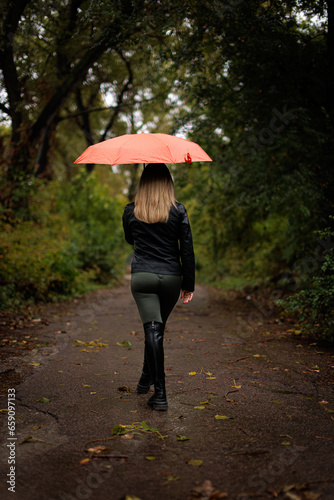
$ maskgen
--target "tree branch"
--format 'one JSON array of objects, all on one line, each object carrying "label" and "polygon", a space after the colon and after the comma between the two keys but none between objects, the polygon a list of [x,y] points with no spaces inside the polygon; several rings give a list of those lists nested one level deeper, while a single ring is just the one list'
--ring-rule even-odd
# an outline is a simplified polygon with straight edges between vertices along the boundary
[{"label": "tree branch", "polygon": [[1,111],[6,114],[10,116],[10,110],[2,103],[0,103],[0,111]]},{"label": "tree branch", "polygon": [[97,41],[94,45],[91,46],[57,89],[51,99],[44,107],[34,125],[32,126],[29,139],[33,144],[38,139],[44,127],[49,125],[54,119],[71,92],[72,92],[84,76],[93,63],[102,55],[112,42],[117,43],[121,33],[121,27],[118,22],[115,21]]},{"label": "tree branch", "polygon": [[22,99],[21,94],[21,88],[14,59],[13,43],[13,39],[18,27],[18,24],[26,6],[30,3],[31,0],[18,0],[14,2],[8,2],[8,9],[5,14],[2,29],[2,33],[0,49],[0,67],[2,72],[9,103],[9,108],[8,113],[12,119],[12,126],[13,134],[15,134],[21,124],[22,118],[22,112],[18,110],[20,106],[18,106]]},{"label": "tree branch", "polygon": [[[117,104],[118,105],[109,106],[94,108],[88,108],[83,111],[79,111],[74,113],[70,113],[64,116],[60,116],[57,121],[62,121],[67,119],[74,118],[83,114],[104,111],[114,109],[116,109],[119,105]],[[120,105],[121,110],[127,107],[131,107],[135,105],[138,105],[146,103],[153,101],[157,98],[169,93],[166,91],[163,92],[159,93],[154,96],[150,98],[146,98],[139,101],[130,101]]]},{"label": "tree branch", "polygon": [[116,118],[120,112],[123,101],[124,96],[127,91],[131,86],[133,81],[133,74],[130,62],[124,57],[121,51],[117,51],[117,52],[125,64],[127,68],[129,75],[127,80],[118,96],[117,103],[106,127],[103,133],[100,138],[100,142],[104,141],[109,131],[112,127]]}]

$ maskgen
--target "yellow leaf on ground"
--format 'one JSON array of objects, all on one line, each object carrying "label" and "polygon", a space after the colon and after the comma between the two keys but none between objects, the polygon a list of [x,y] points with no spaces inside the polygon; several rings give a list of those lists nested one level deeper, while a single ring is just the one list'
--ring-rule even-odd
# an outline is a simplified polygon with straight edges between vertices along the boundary
[{"label": "yellow leaf on ground", "polygon": [[168,475],[166,481],[162,484],[164,485],[168,484],[171,481],[176,481],[180,479],[179,476],[173,475]]},{"label": "yellow leaf on ground", "polygon": [[190,459],[187,463],[190,465],[195,466],[201,466],[203,462],[202,460],[191,459],[191,461]]},{"label": "yellow leaf on ground", "polygon": [[83,465],[88,463],[89,461],[90,463],[90,458],[85,458],[87,459],[84,459],[80,461],[80,465]]}]

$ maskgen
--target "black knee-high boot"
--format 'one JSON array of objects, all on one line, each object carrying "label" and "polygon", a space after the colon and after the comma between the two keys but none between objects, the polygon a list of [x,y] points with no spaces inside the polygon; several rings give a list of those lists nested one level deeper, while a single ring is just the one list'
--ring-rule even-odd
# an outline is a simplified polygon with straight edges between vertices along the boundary
[{"label": "black knee-high boot", "polygon": [[153,321],[144,324],[146,354],[149,367],[154,386],[155,391],[149,400],[148,403],[153,409],[163,411],[167,410],[168,406],[166,395],[165,386],[164,357],[163,341],[164,331],[164,325],[165,324]]},{"label": "black knee-high boot", "polygon": [[141,394],[145,394],[149,391],[150,387],[153,383],[148,363],[146,351],[146,347],[145,346],[144,357],[144,362],[141,377],[137,385],[137,392]]}]

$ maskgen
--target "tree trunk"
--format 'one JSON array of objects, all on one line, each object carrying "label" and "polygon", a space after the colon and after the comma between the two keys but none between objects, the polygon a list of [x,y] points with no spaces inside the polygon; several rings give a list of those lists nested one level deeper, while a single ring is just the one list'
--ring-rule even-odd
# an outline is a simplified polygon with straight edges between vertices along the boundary
[{"label": "tree trunk", "polygon": [[330,116],[331,123],[334,127],[334,91],[333,93],[334,85],[334,0],[327,0],[328,24],[327,46],[328,60],[328,80],[327,95],[328,109]]}]

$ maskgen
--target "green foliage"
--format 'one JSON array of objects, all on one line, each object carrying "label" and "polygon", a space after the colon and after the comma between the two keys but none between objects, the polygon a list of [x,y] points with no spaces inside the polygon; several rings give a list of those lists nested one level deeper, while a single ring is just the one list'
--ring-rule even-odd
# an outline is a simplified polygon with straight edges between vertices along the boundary
[{"label": "green foliage", "polygon": [[88,176],[80,173],[71,185],[62,185],[55,181],[46,186],[36,181],[29,205],[30,220],[13,219],[9,222],[4,216],[0,231],[0,308],[4,309],[20,307],[40,301],[50,301],[83,293],[94,284],[105,285],[114,283],[124,272],[123,243],[121,216],[124,200],[111,198],[106,187],[101,184],[96,175]]},{"label": "green foliage", "polygon": [[[333,101],[330,97],[331,77],[328,71],[333,50],[326,45],[327,30],[325,6],[311,2],[258,2],[253,0],[227,4],[220,0],[198,5],[197,22],[183,24],[183,33],[174,44],[175,64],[186,70],[180,76],[180,94],[187,105],[179,108],[177,118],[179,126],[185,125],[191,132],[191,139],[200,143],[213,159],[212,163],[175,171],[179,197],[189,208],[194,235],[199,279],[222,286],[261,283],[277,277],[292,269],[296,261],[310,252],[314,231],[324,229],[329,215],[333,213],[334,179]],[[311,17],[316,14],[322,18],[319,22],[312,22]]]},{"label": "green foliage", "polygon": [[65,200],[68,199],[68,215],[71,221],[72,243],[79,262],[79,267],[84,270],[94,270],[94,279],[97,283],[106,284],[118,279],[124,269],[123,261],[124,239],[121,219],[125,202],[123,196],[111,198],[108,186],[101,184],[96,174],[88,175],[81,171],[64,190],[59,201],[65,204]]},{"label": "green foliage", "polygon": [[302,334],[309,335],[334,342],[334,241],[334,230],[328,227],[326,230],[319,232],[319,236],[330,243],[322,258],[323,262],[320,269],[320,272],[312,277],[302,290],[284,300],[279,301],[279,305],[284,307],[287,313],[297,313],[302,329]]},{"label": "green foliage", "polygon": [[295,247],[290,245],[290,228],[287,216],[263,211],[258,215],[253,208],[244,203],[237,203],[230,193],[231,185],[234,181],[229,174],[220,169],[215,165],[208,164],[180,169],[176,168],[174,175],[176,182],[178,198],[185,203],[190,217],[194,238],[198,280],[224,287],[259,284],[279,273],[286,268]]},{"label": "green foliage", "polygon": [[0,305],[1,309],[14,308],[23,304],[31,304],[36,301],[45,300],[51,300],[58,296],[65,296],[74,293],[80,289],[78,278],[77,259],[70,249],[70,238],[66,219],[53,214],[45,227],[33,221],[25,221],[16,226],[5,225],[0,235]]}]

